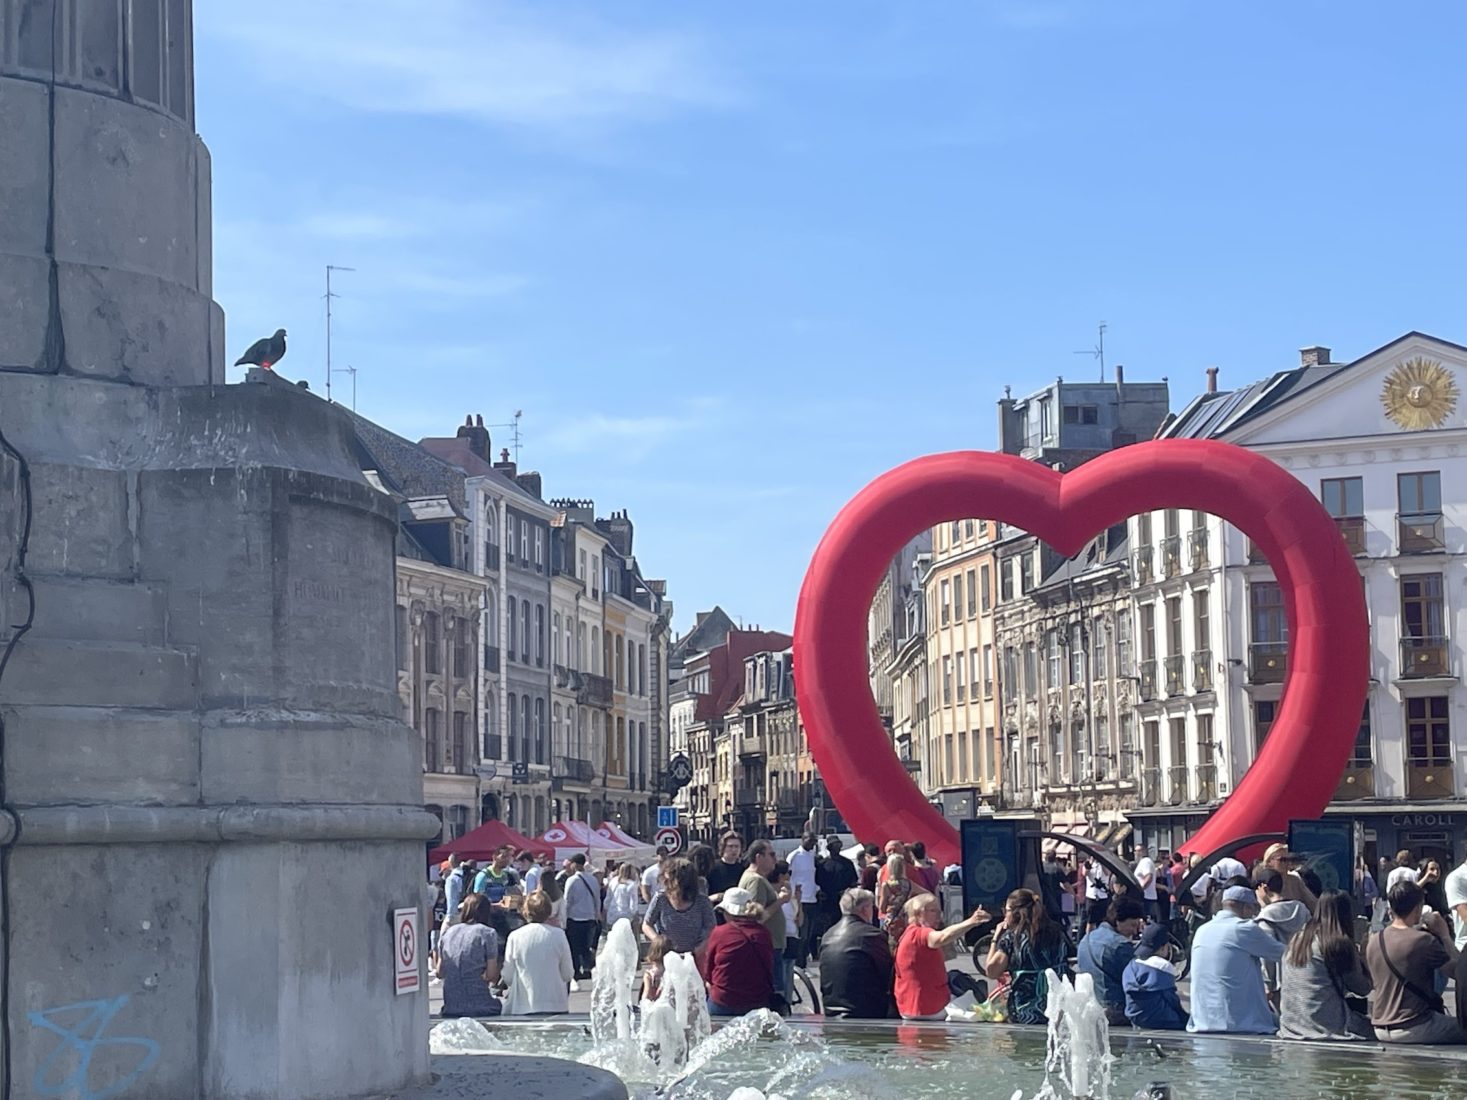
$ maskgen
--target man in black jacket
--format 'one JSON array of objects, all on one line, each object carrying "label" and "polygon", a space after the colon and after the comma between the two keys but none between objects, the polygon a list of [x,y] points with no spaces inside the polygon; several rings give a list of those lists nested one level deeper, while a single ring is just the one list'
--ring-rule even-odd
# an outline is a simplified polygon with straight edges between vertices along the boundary
[{"label": "man in black jacket", "polygon": [[838,1018],[883,1019],[891,1013],[894,962],[886,933],[872,923],[876,899],[870,891],[857,888],[846,890],[839,899],[841,918],[825,935],[820,956],[821,992],[825,1015]]},{"label": "man in black jacket", "polygon": [[837,923],[841,916],[839,902],[845,891],[858,885],[859,876],[854,864],[842,855],[840,837],[833,835],[826,840],[826,858],[816,863],[815,872],[817,888],[817,900],[814,907],[814,923],[810,930],[809,943],[811,952],[818,956],[818,943],[825,933]]}]

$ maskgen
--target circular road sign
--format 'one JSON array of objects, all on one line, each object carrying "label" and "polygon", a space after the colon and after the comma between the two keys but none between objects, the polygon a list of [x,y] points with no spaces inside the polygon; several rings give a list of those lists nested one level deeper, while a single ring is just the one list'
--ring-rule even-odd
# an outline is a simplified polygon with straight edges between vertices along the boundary
[{"label": "circular road sign", "polygon": [[681,848],[683,843],[682,834],[675,828],[662,828],[657,831],[654,838],[654,843],[659,852],[669,855],[676,854]]},{"label": "circular road sign", "polygon": [[685,786],[690,783],[693,777],[693,769],[689,759],[686,755],[680,754],[669,760],[668,772],[672,779],[681,786]]}]

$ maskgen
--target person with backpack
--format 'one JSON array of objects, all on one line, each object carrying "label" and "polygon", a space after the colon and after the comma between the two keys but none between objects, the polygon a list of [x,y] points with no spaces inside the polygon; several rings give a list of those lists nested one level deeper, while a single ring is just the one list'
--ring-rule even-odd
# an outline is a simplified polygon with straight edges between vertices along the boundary
[{"label": "person with backpack", "polygon": [[595,952],[600,930],[601,902],[601,887],[593,875],[586,870],[586,855],[577,852],[567,860],[564,882],[564,908],[565,930],[570,944],[574,969],[573,981],[590,980],[595,966]]}]

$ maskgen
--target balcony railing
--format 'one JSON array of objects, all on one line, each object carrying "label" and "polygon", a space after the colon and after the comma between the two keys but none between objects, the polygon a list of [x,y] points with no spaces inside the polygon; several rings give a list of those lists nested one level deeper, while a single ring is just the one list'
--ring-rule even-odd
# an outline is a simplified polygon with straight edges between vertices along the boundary
[{"label": "balcony railing", "polygon": [[1181,574],[1181,535],[1165,536],[1161,541],[1162,574],[1164,578],[1171,578]]},{"label": "balcony railing", "polygon": [[1188,555],[1190,570],[1195,572],[1207,569],[1210,565],[1208,547],[1208,532],[1204,527],[1188,532]]},{"label": "balcony railing", "polygon": [[585,673],[581,673],[577,693],[577,700],[580,704],[601,707],[610,707],[612,703],[612,682],[608,677]]},{"label": "balcony railing", "polygon": [[555,688],[574,690],[578,687],[579,673],[571,668],[556,663],[553,667],[553,679]]},{"label": "balcony railing", "polygon": [[596,774],[591,760],[559,756],[555,758],[554,769],[557,776],[569,781],[583,784],[590,783]]},{"label": "balcony railing", "polygon": [[790,789],[782,789],[777,792],[776,799],[776,806],[779,811],[793,812],[799,809],[798,791]]},{"label": "balcony railing", "polygon": [[1192,655],[1192,681],[1194,692],[1205,692],[1213,690],[1213,678],[1212,655],[1210,649],[1196,650]]},{"label": "balcony railing", "polygon": [[1140,699],[1144,701],[1154,700],[1157,696],[1157,672],[1155,659],[1143,659],[1137,662],[1138,677],[1139,683],[1138,688]]},{"label": "balcony railing", "polygon": [[500,647],[487,645],[483,649],[483,664],[485,671],[496,674],[500,672]]},{"label": "balcony railing", "polygon": [[[1198,766],[1196,770],[1197,780],[1197,793],[1196,802],[1200,804],[1210,804],[1218,801],[1217,768],[1215,764],[1203,764]],[[1204,747],[1203,752],[1208,755],[1212,751],[1210,747]]]},{"label": "balcony railing", "polygon": [[1401,678],[1420,678],[1443,677],[1450,675],[1449,651],[1448,640],[1444,637],[1406,637],[1401,640]]},{"label": "balcony railing", "polygon": [[1153,548],[1148,545],[1135,550],[1132,556],[1134,583],[1139,586],[1152,583],[1154,576],[1153,569],[1154,565]]},{"label": "balcony railing", "polygon": [[1416,760],[1409,760],[1407,766],[1407,797],[1429,799],[1453,797],[1454,792],[1454,779],[1452,765],[1446,760],[1429,762]]},{"label": "balcony railing", "polygon": [[1249,681],[1254,684],[1283,682],[1287,669],[1287,642],[1258,642],[1250,645]]},{"label": "balcony railing", "polygon": [[1147,767],[1140,770],[1140,780],[1139,803],[1144,806],[1157,806],[1161,800],[1161,769],[1156,767]]},{"label": "balcony railing", "polygon": [[1335,518],[1335,523],[1351,554],[1357,556],[1364,555],[1366,551],[1365,521],[1363,516],[1340,516]]},{"label": "balcony railing", "polygon": [[756,807],[762,804],[762,792],[756,788],[750,787],[736,787],[734,793],[734,804],[741,807]]},{"label": "balcony railing", "polygon": [[1348,765],[1337,786],[1334,798],[1338,800],[1372,799],[1375,795],[1374,768],[1369,764],[1352,764]]},{"label": "balcony railing", "polygon": [[1182,694],[1184,690],[1185,657],[1180,654],[1172,654],[1164,658],[1164,667],[1166,691],[1167,695],[1172,696]]},{"label": "balcony railing", "polygon": [[737,740],[737,750],[740,758],[745,759],[764,758],[767,754],[767,750],[764,736],[756,732],[751,734],[742,734]]},{"label": "balcony railing", "polygon": [[1443,518],[1440,512],[1433,513],[1397,514],[1399,548],[1401,553],[1419,553],[1440,551],[1444,549],[1444,533]]},{"label": "balcony railing", "polygon": [[1189,789],[1188,770],[1186,766],[1170,766],[1167,770],[1167,784],[1166,801],[1168,805],[1180,805],[1188,801],[1189,795]]}]

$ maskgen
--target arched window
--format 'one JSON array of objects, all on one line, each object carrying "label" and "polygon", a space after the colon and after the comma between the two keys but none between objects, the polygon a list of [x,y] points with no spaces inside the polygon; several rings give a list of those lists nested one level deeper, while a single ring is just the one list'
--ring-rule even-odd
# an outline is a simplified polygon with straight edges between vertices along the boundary
[{"label": "arched window", "polygon": [[561,632],[561,616],[559,612],[555,612],[552,617],[552,664],[563,667]]},{"label": "arched window", "polygon": [[518,651],[517,638],[518,629],[517,600],[511,596],[506,599],[508,630],[507,659],[511,661],[516,660]]},{"label": "arched window", "polygon": [[532,702],[530,696],[521,696],[521,760],[527,762],[531,761],[530,746],[532,731]]},{"label": "arched window", "polygon": [[534,702],[534,754],[533,759],[536,764],[546,764],[546,724],[545,703],[544,699],[536,698]]},{"label": "arched window", "polygon": [[588,671],[586,649],[587,642],[585,622],[577,623],[577,654],[575,667],[577,671]]},{"label": "arched window", "polygon": [[615,652],[615,685],[617,690],[625,690],[625,667],[624,656],[619,636],[613,636]]},{"label": "arched window", "polygon": [[546,647],[545,624],[545,610],[543,605],[536,604],[534,610],[535,636],[535,657],[537,666],[543,667],[545,663]]},{"label": "arched window", "polygon": [[560,742],[561,752],[565,752],[565,747],[568,743],[568,739],[563,736],[565,732],[562,726],[562,705],[554,702],[552,710],[552,724],[551,728],[552,750],[556,749],[556,742]]},{"label": "arched window", "polygon": [[636,662],[638,683],[638,694],[644,697],[647,695],[647,680],[646,647],[640,643],[637,647],[637,658]]},{"label": "arched window", "polygon": [[521,600],[521,623],[522,627],[521,642],[521,656],[523,663],[528,664],[530,660],[531,644],[531,606],[528,600]]},{"label": "arched window", "polygon": [[499,624],[497,600],[497,594],[491,589],[486,592],[484,637],[486,646],[499,646]]},{"label": "arched window", "polygon": [[601,648],[599,628],[593,625],[591,629],[592,674],[598,675],[602,673]]}]

